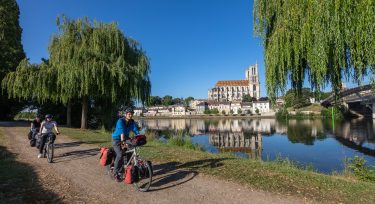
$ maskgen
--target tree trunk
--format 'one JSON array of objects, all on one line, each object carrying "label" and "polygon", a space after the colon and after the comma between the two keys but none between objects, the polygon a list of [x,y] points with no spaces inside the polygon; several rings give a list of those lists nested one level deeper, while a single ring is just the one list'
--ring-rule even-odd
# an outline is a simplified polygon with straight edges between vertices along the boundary
[{"label": "tree trunk", "polygon": [[69,100],[67,104],[67,127],[71,127],[71,101]]},{"label": "tree trunk", "polygon": [[87,129],[87,121],[88,105],[88,96],[84,96],[82,99],[82,110],[81,125],[81,129]]}]

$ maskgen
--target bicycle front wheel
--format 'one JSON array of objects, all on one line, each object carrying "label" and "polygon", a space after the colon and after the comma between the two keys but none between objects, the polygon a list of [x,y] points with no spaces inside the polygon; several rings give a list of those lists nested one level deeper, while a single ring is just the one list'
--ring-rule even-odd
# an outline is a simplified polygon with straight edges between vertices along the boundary
[{"label": "bicycle front wheel", "polygon": [[53,162],[54,152],[54,145],[52,143],[48,143],[47,146],[47,159],[49,163],[52,163]]},{"label": "bicycle front wheel", "polygon": [[152,180],[152,168],[148,162],[144,160],[140,160],[139,159],[138,164],[134,170],[135,177],[136,177],[133,183],[134,187],[139,191],[141,192],[145,192],[149,190]]}]

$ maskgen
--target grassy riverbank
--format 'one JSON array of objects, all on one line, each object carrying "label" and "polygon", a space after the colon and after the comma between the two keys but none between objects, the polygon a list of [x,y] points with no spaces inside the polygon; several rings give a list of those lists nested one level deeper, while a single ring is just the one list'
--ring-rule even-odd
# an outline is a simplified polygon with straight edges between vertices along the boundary
[{"label": "grassy riverbank", "polygon": [[[256,160],[237,158],[228,154],[220,154],[216,155],[183,147],[179,147],[171,145],[163,144],[157,141],[149,141],[148,144],[141,148],[141,154],[155,163],[165,163],[173,165],[176,168],[183,168],[206,174],[240,183],[254,189],[259,189],[285,195],[292,195],[312,200],[339,203],[375,203],[375,183],[360,181],[350,174],[346,174],[326,175],[317,173],[310,170],[304,170],[299,168],[287,161],[283,160],[272,162],[264,162]],[[62,128],[63,134],[82,141],[100,146],[106,145],[110,146],[110,134],[98,131],[84,131],[77,129]]]}]

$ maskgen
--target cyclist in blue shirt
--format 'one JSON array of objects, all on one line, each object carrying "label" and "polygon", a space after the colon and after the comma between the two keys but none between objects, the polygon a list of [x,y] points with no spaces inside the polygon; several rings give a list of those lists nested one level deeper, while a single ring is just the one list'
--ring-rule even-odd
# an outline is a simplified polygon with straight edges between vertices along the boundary
[{"label": "cyclist in blue shirt", "polygon": [[139,135],[139,129],[136,123],[132,118],[134,113],[133,109],[129,107],[125,111],[125,115],[117,120],[116,127],[113,133],[112,134],[112,144],[113,148],[116,153],[116,155],[120,155],[121,156],[116,156],[114,164],[114,176],[116,180],[116,181],[121,182],[119,175],[119,171],[121,168],[123,162],[121,158],[122,152],[121,148],[121,144],[125,142],[125,140],[129,139],[129,135],[131,131],[136,135]]}]

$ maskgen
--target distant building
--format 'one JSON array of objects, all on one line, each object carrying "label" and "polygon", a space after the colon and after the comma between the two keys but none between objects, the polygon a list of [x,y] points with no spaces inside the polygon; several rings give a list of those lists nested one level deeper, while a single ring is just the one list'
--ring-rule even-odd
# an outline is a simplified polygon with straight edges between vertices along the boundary
[{"label": "distant building", "polygon": [[146,111],[146,109],[142,107],[138,107],[140,108],[135,108],[134,111],[134,115],[137,116],[143,116],[143,115]]},{"label": "distant building", "polygon": [[243,102],[242,105],[241,109],[243,114],[252,113],[253,113],[252,107],[252,103],[250,102]]},{"label": "distant building", "polygon": [[237,100],[242,101],[243,95],[250,95],[250,96],[258,99],[260,96],[260,85],[258,75],[258,65],[256,64],[250,66],[246,71],[246,80],[234,80],[218,81],[214,87],[208,91],[208,99],[218,101],[233,101]]},{"label": "distant building", "polygon": [[204,112],[207,108],[208,110],[208,106],[207,102],[202,102],[200,103],[195,105],[195,113],[198,114],[204,114]]},{"label": "distant building", "polygon": [[207,99],[195,99],[189,102],[191,103],[189,105],[192,109],[196,109],[196,105],[202,103],[203,102],[207,102]]},{"label": "distant building", "polygon": [[[232,102],[230,108],[233,112],[233,114],[239,114],[243,113],[243,109],[242,111],[241,107],[242,109],[241,102],[237,101],[239,102]],[[241,110],[241,113],[239,113],[239,110]]]},{"label": "distant building", "polygon": [[176,105],[172,106],[172,115],[187,115],[187,111],[188,112],[186,107],[182,105]]},{"label": "distant building", "polygon": [[259,100],[257,101],[253,101],[253,113],[256,113],[256,109],[258,109],[260,114],[261,113],[270,112],[270,101],[268,100]]}]

